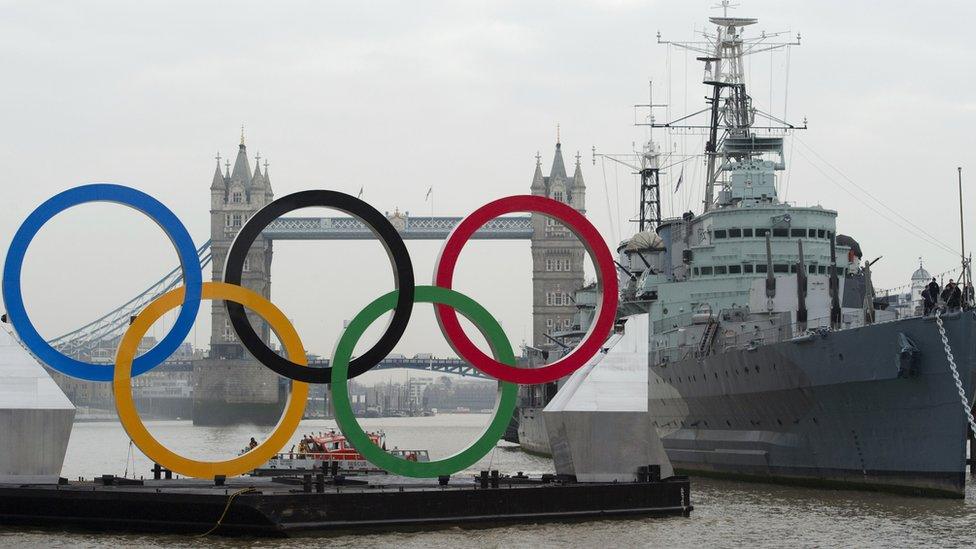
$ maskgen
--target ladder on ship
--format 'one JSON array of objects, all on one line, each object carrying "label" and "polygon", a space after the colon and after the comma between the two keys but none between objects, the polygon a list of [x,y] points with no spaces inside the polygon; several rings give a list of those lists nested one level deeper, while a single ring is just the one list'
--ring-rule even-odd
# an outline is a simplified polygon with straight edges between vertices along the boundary
[{"label": "ladder on ship", "polygon": [[710,319],[707,324],[703,333],[696,355],[698,358],[702,358],[710,354],[717,336],[719,325],[717,321]]}]

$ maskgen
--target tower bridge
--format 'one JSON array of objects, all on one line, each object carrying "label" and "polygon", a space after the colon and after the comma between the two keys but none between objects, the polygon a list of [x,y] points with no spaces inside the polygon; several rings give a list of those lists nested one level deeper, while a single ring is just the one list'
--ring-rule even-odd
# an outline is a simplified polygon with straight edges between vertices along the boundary
[{"label": "tower bridge", "polygon": [[[448,374],[479,379],[493,379],[461,359],[455,358],[441,358],[431,357],[425,358],[419,355],[414,357],[398,357],[394,356],[385,358],[370,370],[377,371],[400,369],[423,371],[438,374]],[[193,371],[196,360],[183,358],[170,359],[161,367],[166,371]],[[308,361],[309,367],[328,367],[330,360],[325,358],[314,358]]]},{"label": "tower bridge", "polygon": [[[285,400],[277,374],[252,359],[237,340],[224,306],[211,307],[210,351],[207,358],[193,361],[194,424],[216,425],[243,422],[272,425],[278,419]],[[549,334],[570,329],[577,323],[573,293],[583,286],[584,247],[578,239],[561,224],[538,214],[505,216],[490,221],[473,235],[476,239],[530,240],[533,263],[532,346],[544,349],[553,346]],[[222,167],[219,154],[210,187],[211,239],[197,250],[202,269],[209,265],[214,281],[221,280],[226,256],[236,234],[249,217],[274,199],[267,159],[262,166],[258,155],[252,172],[243,135],[232,167],[228,159]],[[271,268],[274,240],[361,240],[375,238],[370,230],[354,217],[283,217],[270,224],[248,251],[241,284],[271,300]],[[82,327],[53,340],[51,345],[72,355],[110,363],[116,342],[128,326],[128,320],[156,297],[182,283],[179,266],[137,296],[111,312]],[[530,186],[531,194],[545,196],[565,203],[585,214],[585,187],[578,153],[573,176],[567,175],[558,135],[549,176],[543,175],[541,157],[538,153]],[[463,218],[459,216],[413,216],[395,211],[386,215],[404,239],[443,240]],[[409,359],[388,357],[377,367],[421,369],[482,378],[481,373],[458,359]],[[267,343],[270,339],[269,328],[253,314],[249,319]],[[187,359],[174,357],[173,366]],[[63,389],[70,380],[59,379]]]},{"label": "tower bridge", "polygon": [[[283,217],[273,222],[261,233],[265,238],[271,240],[359,240],[376,238],[369,228],[357,219],[348,217]],[[444,240],[463,218],[459,217],[414,217],[397,211],[388,217],[403,239],[424,240]],[[533,235],[532,217],[527,216],[504,216],[490,221],[474,233],[472,239],[531,239]]]}]

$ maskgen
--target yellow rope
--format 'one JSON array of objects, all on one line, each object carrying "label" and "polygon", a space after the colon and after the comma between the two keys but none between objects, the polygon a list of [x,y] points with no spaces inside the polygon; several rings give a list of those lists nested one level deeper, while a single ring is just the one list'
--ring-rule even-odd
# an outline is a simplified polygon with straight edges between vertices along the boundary
[{"label": "yellow rope", "polygon": [[216,531],[221,526],[222,522],[226,516],[234,499],[239,495],[252,492],[258,492],[254,487],[248,487],[237,491],[230,495],[226,505],[222,513],[214,527],[202,534],[198,535],[198,537],[205,537]]}]

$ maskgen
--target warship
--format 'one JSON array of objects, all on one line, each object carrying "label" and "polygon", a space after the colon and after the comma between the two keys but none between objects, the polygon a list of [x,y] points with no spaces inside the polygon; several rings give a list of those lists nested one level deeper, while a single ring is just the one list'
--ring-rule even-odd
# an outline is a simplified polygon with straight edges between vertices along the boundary
[{"label": "warship", "polygon": [[[632,315],[648,315],[648,412],[674,466],[679,472],[796,484],[900,491],[923,495],[964,497],[967,433],[972,421],[976,315],[970,308],[927,315],[913,305],[908,313],[887,307],[888,301],[875,295],[870,268],[856,239],[838,233],[837,212],[819,205],[801,208],[780,197],[780,174],[785,168],[784,139],[800,127],[763,112],[752,101],[745,82],[744,56],[800,42],[769,43],[776,34],[746,35],[757,19],[730,16],[709,17],[713,29],[694,42],[662,42],[694,51],[703,64],[707,106],[697,113],[708,121],[696,124],[692,115],[661,123],[649,118],[651,128],[698,128],[706,135],[703,211],[662,219],[660,178],[669,160],[650,139],[637,156],[641,188],[639,231],[617,248],[620,279],[619,329],[624,331]],[[524,450],[549,454],[542,410],[559,385],[526,387],[518,414],[518,439]],[[575,329],[562,335],[567,345],[584,335],[596,287],[576,292],[580,316]],[[968,277],[968,264],[964,258],[959,270]]]}]

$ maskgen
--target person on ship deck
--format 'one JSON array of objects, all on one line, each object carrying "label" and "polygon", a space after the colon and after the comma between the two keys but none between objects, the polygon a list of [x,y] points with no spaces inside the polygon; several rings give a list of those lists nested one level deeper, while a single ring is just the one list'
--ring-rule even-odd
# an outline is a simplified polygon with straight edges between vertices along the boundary
[{"label": "person on ship deck", "polygon": [[939,300],[941,289],[934,276],[927,286],[928,292],[934,304]]},{"label": "person on ship deck", "polygon": [[959,310],[962,300],[962,294],[960,288],[951,278],[949,282],[946,286],[940,296],[945,303],[947,312],[954,312]]},{"label": "person on ship deck", "polygon": [[923,315],[926,316],[930,315],[935,305],[935,301],[931,296],[928,286],[922,291],[921,295],[923,302]]}]

